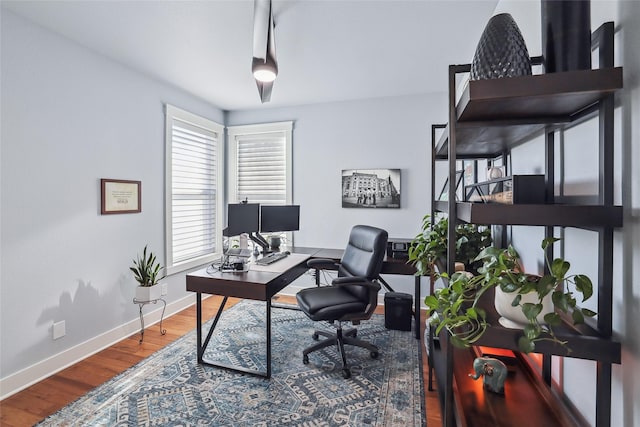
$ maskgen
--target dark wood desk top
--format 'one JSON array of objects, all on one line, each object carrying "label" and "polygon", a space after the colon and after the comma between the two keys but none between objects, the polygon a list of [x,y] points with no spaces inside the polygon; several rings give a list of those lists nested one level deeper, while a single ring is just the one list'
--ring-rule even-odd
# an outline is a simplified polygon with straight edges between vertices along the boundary
[{"label": "dark wood desk top", "polygon": [[[273,296],[308,270],[306,260],[282,273],[250,270],[251,271],[235,273],[222,272],[209,268],[204,268],[188,274],[186,278],[186,290],[188,291],[230,296],[234,297],[261,300],[265,301]],[[309,254],[311,258],[326,258],[336,260],[340,260],[345,250],[339,249],[334,249],[303,247],[289,247],[285,249],[293,253]],[[413,275],[416,271],[414,266],[407,264],[406,260],[386,257],[382,269],[382,274]]]},{"label": "dark wood desk top", "polygon": [[[266,301],[308,270],[306,260],[284,272],[274,272],[250,270],[245,272],[222,272],[210,267],[204,268],[188,274],[186,278],[186,290],[189,291]],[[300,253],[312,256],[317,252],[317,248],[292,247],[287,249],[294,253]]]}]

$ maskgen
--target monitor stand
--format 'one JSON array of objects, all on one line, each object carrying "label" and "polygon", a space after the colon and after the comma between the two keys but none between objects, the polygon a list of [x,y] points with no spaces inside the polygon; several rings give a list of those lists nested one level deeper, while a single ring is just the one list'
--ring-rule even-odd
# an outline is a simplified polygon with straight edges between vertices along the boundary
[{"label": "monitor stand", "polygon": [[258,232],[251,232],[249,236],[252,241],[253,241],[262,248],[262,253],[265,254],[272,252],[269,248],[269,244],[263,236]]}]

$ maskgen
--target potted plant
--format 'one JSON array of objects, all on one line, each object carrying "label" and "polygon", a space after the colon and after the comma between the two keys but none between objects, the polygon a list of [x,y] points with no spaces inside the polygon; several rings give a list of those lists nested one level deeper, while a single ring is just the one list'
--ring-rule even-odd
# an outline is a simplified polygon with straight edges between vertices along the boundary
[{"label": "potted plant", "polygon": [[[578,274],[568,275],[570,263],[561,258],[556,258],[552,261],[547,257],[546,249],[560,239],[556,238],[547,238],[542,241],[542,249],[546,251],[544,257],[549,273],[539,276],[528,274],[522,271],[520,258],[516,250],[511,246],[505,249],[490,247],[483,250],[475,259],[484,261],[476,276],[463,272],[456,273],[449,277],[445,272],[441,276],[449,279],[448,286],[425,298],[425,303],[430,311],[429,323],[436,327],[436,335],[445,327],[451,334],[451,340],[454,345],[465,347],[471,345],[479,339],[488,327],[484,310],[478,306],[479,298],[492,287],[499,293],[504,292],[511,307],[516,308],[522,313],[524,321],[522,325],[523,334],[518,343],[520,351],[527,353],[534,351],[536,342],[543,340],[550,340],[563,345],[567,344],[555,335],[553,328],[561,323],[560,312],[568,314],[573,324],[583,323],[585,316],[592,317],[597,314],[589,309],[577,307],[576,295],[581,294],[583,303],[592,296],[593,288],[592,282],[586,275]],[[547,304],[555,308],[544,314],[545,299]]]},{"label": "potted plant", "polygon": [[147,256],[147,247],[145,245],[142,256],[138,255],[137,260],[133,259],[133,266],[129,268],[133,272],[135,280],[140,284],[136,289],[136,300],[141,301],[151,301],[156,300],[161,297],[161,286],[158,286],[160,278],[159,273],[161,268],[160,264],[156,262],[156,256],[150,250]]},{"label": "potted plant", "polygon": [[[418,275],[430,275],[435,273],[434,266],[446,257],[448,236],[448,218],[442,218],[432,222],[429,215],[424,215],[421,232],[413,239],[409,248],[408,259],[416,268]],[[456,261],[464,263],[469,270],[475,271],[473,264],[480,251],[491,244],[491,230],[487,227],[483,227],[472,224],[458,224],[456,228]],[[438,269],[444,272],[444,267]]]}]

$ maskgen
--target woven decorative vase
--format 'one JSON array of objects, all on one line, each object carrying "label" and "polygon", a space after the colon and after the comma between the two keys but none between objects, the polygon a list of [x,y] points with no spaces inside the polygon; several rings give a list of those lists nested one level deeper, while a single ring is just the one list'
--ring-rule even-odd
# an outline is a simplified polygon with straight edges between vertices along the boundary
[{"label": "woven decorative vase", "polygon": [[493,16],[488,22],[478,43],[471,67],[470,80],[493,79],[528,75],[532,75],[531,62],[526,45],[519,29],[511,15],[507,13],[503,13]]}]

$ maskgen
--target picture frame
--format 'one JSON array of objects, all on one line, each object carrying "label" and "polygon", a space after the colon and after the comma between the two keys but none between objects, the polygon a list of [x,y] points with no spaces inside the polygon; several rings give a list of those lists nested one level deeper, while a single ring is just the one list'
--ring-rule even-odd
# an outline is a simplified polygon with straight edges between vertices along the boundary
[{"label": "picture frame", "polygon": [[401,169],[346,169],[342,171],[342,189],[341,196],[343,208],[362,208],[366,209],[379,208],[400,208],[401,194]]},{"label": "picture frame", "polygon": [[110,214],[141,213],[141,181],[113,179],[103,179],[101,181],[101,214],[105,215]]}]

